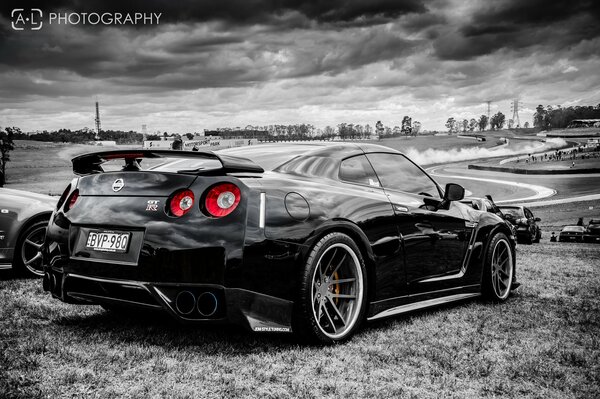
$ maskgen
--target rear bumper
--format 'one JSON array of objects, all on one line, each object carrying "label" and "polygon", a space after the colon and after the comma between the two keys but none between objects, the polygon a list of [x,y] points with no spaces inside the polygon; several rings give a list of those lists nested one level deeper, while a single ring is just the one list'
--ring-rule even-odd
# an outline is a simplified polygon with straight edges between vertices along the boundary
[{"label": "rear bumper", "polygon": [[95,277],[47,269],[43,281],[45,290],[50,291],[55,298],[67,303],[82,304],[115,305],[132,308],[132,312],[139,308],[167,312],[177,320],[184,323],[210,324],[229,323],[239,325],[256,332],[292,332],[291,324],[293,303],[294,302],[239,288],[230,288],[219,285],[211,284],[165,283]]},{"label": "rear bumper", "polygon": [[594,234],[591,235],[587,234],[588,235],[584,235],[584,241],[589,242],[596,242],[600,243],[600,235]]}]

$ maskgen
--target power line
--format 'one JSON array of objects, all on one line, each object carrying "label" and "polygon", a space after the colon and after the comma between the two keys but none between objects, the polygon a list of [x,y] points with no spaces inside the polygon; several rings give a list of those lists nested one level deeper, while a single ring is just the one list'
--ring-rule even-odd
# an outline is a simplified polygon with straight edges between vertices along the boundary
[{"label": "power line", "polygon": [[100,116],[99,109],[99,103],[96,99],[95,105],[96,113],[95,121],[96,129],[96,135],[95,139],[98,140],[99,140],[99,135],[101,128]]},{"label": "power line", "polygon": [[512,119],[514,124],[516,121],[516,127],[519,128],[520,126],[520,121],[518,112],[519,110],[519,100],[515,98],[511,104],[511,107],[513,111],[513,114]]}]

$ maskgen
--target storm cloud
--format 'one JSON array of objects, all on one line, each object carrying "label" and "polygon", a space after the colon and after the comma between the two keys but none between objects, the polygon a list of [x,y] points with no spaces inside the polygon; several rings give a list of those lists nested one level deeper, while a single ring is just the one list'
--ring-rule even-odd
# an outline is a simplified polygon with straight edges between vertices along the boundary
[{"label": "storm cloud", "polygon": [[[139,130],[142,123],[155,130],[192,131],[223,126],[305,122],[321,126],[349,122],[373,125],[378,119],[391,126],[398,125],[405,114],[422,121],[425,129],[441,129],[448,116],[474,118],[484,112],[483,101],[494,100],[493,110],[507,112],[511,100],[518,96],[524,104],[524,113],[532,113],[537,104],[596,104],[600,102],[600,7],[597,1],[464,1],[291,1],[99,1],[56,0],[40,2],[4,1],[0,6],[0,125],[17,125],[26,130],[91,127],[94,98],[99,98],[105,128]],[[39,31],[11,29],[11,13],[14,8],[39,8],[46,12],[162,13],[159,26],[46,25]]]}]

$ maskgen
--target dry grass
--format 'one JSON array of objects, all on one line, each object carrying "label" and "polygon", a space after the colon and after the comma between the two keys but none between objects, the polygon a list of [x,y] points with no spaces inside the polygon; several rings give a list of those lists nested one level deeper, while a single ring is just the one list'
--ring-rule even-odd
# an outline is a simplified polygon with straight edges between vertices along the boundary
[{"label": "dry grass", "polygon": [[413,314],[366,326],[356,337],[346,344],[329,347],[300,346],[287,335],[255,335],[231,327],[205,328],[180,326],[167,318],[145,317],[121,317],[94,306],[84,307],[62,304],[42,292],[39,281],[4,278],[0,283],[0,398],[67,397],[278,397],[411,397],[428,398],[451,397],[495,397],[600,398],[600,245],[545,243],[518,247],[519,277],[523,285],[505,304],[494,305],[476,301]]}]

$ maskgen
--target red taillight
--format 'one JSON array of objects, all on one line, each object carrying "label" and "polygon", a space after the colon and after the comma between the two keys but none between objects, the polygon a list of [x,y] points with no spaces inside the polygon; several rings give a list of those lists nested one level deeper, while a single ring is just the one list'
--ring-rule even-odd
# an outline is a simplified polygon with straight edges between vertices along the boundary
[{"label": "red taillight", "polygon": [[65,204],[64,211],[66,212],[73,208],[73,207],[76,203],[79,197],[79,193],[77,189],[69,196],[69,197]]},{"label": "red taillight", "polygon": [[194,193],[190,190],[183,190],[175,193],[172,197],[169,203],[170,213],[174,216],[181,217],[191,209],[194,203]]},{"label": "red taillight", "polygon": [[57,203],[56,209],[58,210],[63,204],[65,200],[71,189],[71,184],[69,184],[64,191],[60,197]]},{"label": "red taillight", "polygon": [[206,195],[205,202],[205,207],[206,211],[210,216],[217,217],[223,217],[233,212],[239,203],[241,198],[241,194],[240,190],[236,185],[229,183],[223,183],[211,188]]}]

